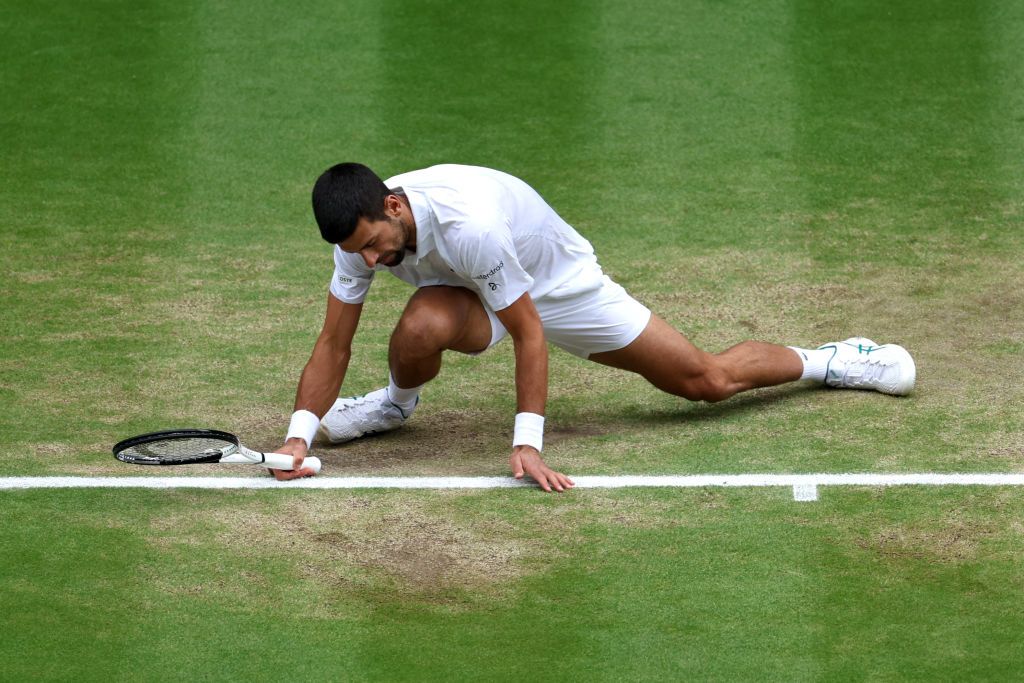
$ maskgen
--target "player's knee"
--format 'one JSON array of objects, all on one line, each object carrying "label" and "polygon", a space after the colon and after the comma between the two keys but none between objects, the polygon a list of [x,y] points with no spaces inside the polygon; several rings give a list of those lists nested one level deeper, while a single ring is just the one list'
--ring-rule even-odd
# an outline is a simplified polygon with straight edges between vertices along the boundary
[{"label": "player's knee", "polygon": [[718,402],[727,399],[736,393],[733,383],[727,374],[714,366],[708,366],[703,372],[680,379],[677,386],[676,394],[692,401]]},{"label": "player's knee", "polygon": [[391,346],[393,350],[406,355],[430,355],[446,348],[452,336],[451,326],[447,317],[422,307],[413,309],[407,309],[399,321],[391,337]]}]

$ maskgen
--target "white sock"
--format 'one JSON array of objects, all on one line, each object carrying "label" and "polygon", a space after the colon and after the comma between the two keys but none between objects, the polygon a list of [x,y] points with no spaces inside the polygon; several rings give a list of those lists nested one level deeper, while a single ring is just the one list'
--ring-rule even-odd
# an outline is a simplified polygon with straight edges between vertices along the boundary
[{"label": "white sock", "polygon": [[800,357],[803,363],[803,372],[799,380],[813,380],[824,383],[829,362],[835,354],[835,349],[831,348],[825,349],[816,349],[812,350],[789,346],[789,348],[795,351]]},{"label": "white sock", "polygon": [[396,406],[408,417],[416,406],[418,397],[423,385],[407,389],[398,387],[392,375],[389,372],[389,384],[387,390],[387,394],[390,401]]}]

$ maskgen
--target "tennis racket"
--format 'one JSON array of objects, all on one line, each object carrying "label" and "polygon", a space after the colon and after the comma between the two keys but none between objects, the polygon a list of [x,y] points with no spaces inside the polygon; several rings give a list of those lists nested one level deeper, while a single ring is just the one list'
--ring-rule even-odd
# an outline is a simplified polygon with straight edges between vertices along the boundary
[{"label": "tennis racket", "polygon": [[[251,450],[241,444],[235,435],[222,431],[198,429],[180,429],[144,434],[120,441],[113,448],[114,457],[124,462],[145,465],[181,465],[205,463],[254,464],[273,469],[293,470],[293,459],[291,455],[276,453],[263,453]],[[322,464],[318,458],[311,456],[305,458],[302,467],[309,467],[319,474]]]}]

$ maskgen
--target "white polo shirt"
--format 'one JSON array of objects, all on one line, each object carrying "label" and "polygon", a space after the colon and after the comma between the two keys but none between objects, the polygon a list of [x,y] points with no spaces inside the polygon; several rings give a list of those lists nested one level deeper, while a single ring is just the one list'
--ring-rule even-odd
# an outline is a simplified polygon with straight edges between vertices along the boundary
[{"label": "white polo shirt", "polygon": [[528,291],[534,300],[569,297],[602,287],[603,274],[590,243],[558,216],[552,208],[526,183],[508,174],[486,168],[460,165],[440,165],[395,176],[384,181],[390,189],[403,188],[416,222],[417,252],[407,252],[401,264],[390,268],[381,264],[369,269],[360,255],[343,252],[337,245],[334,251],[335,271],[330,287],[331,294],[345,303],[363,302],[376,270],[386,270],[415,287],[438,285],[462,286],[477,292],[485,305],[495,312],[506,308]]}]

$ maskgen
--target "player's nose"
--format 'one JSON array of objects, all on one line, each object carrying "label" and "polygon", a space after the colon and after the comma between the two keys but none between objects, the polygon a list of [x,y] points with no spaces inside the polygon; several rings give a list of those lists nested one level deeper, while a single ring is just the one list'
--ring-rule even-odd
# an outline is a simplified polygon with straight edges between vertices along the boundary
[{"label": "player's nose", "polygon": [[361,254],[368,268],[373,268],[377,262],[379,257],[379,253],[367,251],[362,251]]}]

